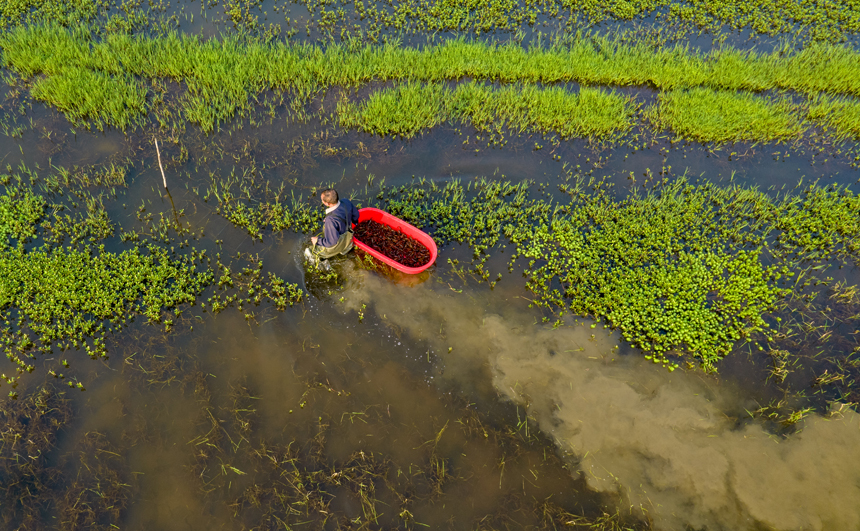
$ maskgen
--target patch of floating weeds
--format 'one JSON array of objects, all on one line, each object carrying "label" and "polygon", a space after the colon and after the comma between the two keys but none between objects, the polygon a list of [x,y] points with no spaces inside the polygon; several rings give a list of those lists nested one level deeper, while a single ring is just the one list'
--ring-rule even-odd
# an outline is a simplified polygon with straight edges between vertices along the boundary
[{"label": "patch of floating weeds", "polygon": [[853,0],[846,2],[794,2],[790,0],[772,0],[753,3],[736,0],[711,1],[693,0],[663,0],[598,2],[594,0],[527,0],[523,2],[478,0],[474,1],[408,0],[395,3],[372,3],[356,0],[334,3],[323,0],[292,0],[308,9],[314,19],[314,27],[331,40],[354,38],[379,39],[380,35],[392,30],[412,34],[444,32],[482,34],[515,33],[540,23],[554,25],[559,29],[568,31],[599,26],[608,23],[654,17],[653,25],[672,28],[672,35],[676,38],[695,33],[718,34],[726,27],[736,30],[747,29],[753,36],[791,34],[803,40],[839,42],[860,32],[860,16]]},{"label": "patch of floating weeds", "polygon": [[129,475],[122,455],[99,433],[90,431],[76,443],[73,451],[56,461],[50,456],[56,446],[59,434],[72,420],[72,411],[69,399],[49,386],[43,386],[17,401],[5,401],[0,412],[0,491],[3,501],[0,505],[0,522],[9,529],[43,529],[47,514],[54,514],[66,524],[89,528],[106,528],[120,522],[130,494]]},{"label": "patch of floating weeds", "polygon": [[[470,33],[477,36],[504,33],[521,38],[522,32],[539,25],[553,31],[570,33],[578,30],[634,21],[651,28],[665,27],[669,36],[676,39],[695,34],[719,35],[724,29],[749,31],[753,37],[784,35],[805,42],[841,42],[860,32],[860,16],[854,0],[821,2],[778,0],[750,3],[737,0],[706,2],[699,0],[619,0],[611,2],[560,0],[469,0],[406,0],[398,2],[366,2],[362,0],[289,0],[307,9],[309,15],[295,18],[286,1],[265,5],[259,0],[209,0],[201,14],[205,18],[216,12],[215,22],[232,27],[233,31],[267,40],[284,33],[292,38],[300,32],[333,42],[358,39],[378,42],[388,35],[453,34]],[[19,25],[50,22],[72,27],[82,23],[95,24],[105,33],[164,32],[177,27],[182,9],[177,12],[174,5],[182,3],[165,0],[143,7],[140,0],[113,2],[102,0],[5,0],[0,6],[0,25],[5,29]],[[287,13],[280,24],[262,22],[280,13]]]},{"label": "patch of floating weeds", "polygon": [[820,276],[832,261],[860,263],[860,219],[860,197],[838,187],[810,186],[800,193],[774,198],[754,189],[690,183],[682,178],[643,194],[636,193],[621,201],[610,199],[598,181],[577,178],[575,184],[562,186],[571,198],[567,203],[528,198],[528,183],[478,180],[465,186],[453,180],[442,187],[432,182],[381,190],[376,199],[381,207],[427,231],[441,244],[452,241],[467,243],[474,251],[474,273],[488,282],[492,274],[484,268],[490,250],[504,238],[516,246],[508,269],[512,272],[518,257],[528,261],[524,271],[535,305],[602,320],[644,351],[649,359],[673,369],[678,365],[669,356],[686,353],[699,361],[706,370],[715,370],[717,362],[742,341],[753,341],[755,346],[773,333],[773,319],[788,299],[800,296],[811,284],[830,281]]},{"label": "patch of floating weeds", "polygon": [[[0,176],[6,192],[0,196],[0,310],[5,315],[0,328],[0,339],[5,356],[16,365],[16,374],[2,378],[15,390],[20,374],[34,371],[36,355],[72,349],[84,350],[91,358],[107,357],[106,335],[140,316],[170,332],[184,305],[192,304],[214,285],[216,291],[208,300],[208,311],[217,312],[234,305],[250,320],[255,314],[249,309],[265,302],[281,310],[302,300],[303,290],[269,272],[266,276],[258,257],[236,256],[236,263],[221,259],[220,253],[213,258],[191,246],[188,237],[198,239],[192,231],[170,216],[152,217],[143,206],[137,212],[143,227],[120,234],[126,250],[108,251],[102,241],[115,236],[117,231],[106,212],[102,201],[105,193],[94,194],[85,187],[118,184],[125,172],[113,167],[94,172],[64,172],[44,180],[23,168],[21,172]],[[65,199],[56,203],[52,191],[71,182],[80,187],[62,190]],[[70,387],[85,388],[81,382],[65,379]],[[58,370],[49,371],[55,378],[66,379]]]},{"label": "patch of floating weeds", "polygon": [[[602,137],[629,128],[629,101],[616,94],[597,91],[593,86],[653,86],[662,91],[657,117],[665,124],[677,125],[686,137],[723,138],[749,137],[761,141],[798,135],[805,116],[817,119],[843,139],[854,118],[833,121],[839,110],[850,109],[849,101],[834,97],[860,95],[860,58],[851,47],[819,44],[797,51],[780,49],[769,54],[721,47],[705,54],[681,45],[661,47],[623,43],[617,39],[583,35],[569,42],[556,42],[543,47],[452,40],[415,49],[391,43],[375,46],[351,43],[319,46],[272,41],[264,42],[229,34],[218,40],[172,33],[162,36],[107,35],[98,39],[88,29],[67,29],[54,25],[20,26],[0,37],[4,64],[29,81],[30,95],[57,107],[71,120],[99,128],[109,125],[127,129],[144,123],[152,110],[162,126],[171,120],[188,120],[208,132],[249,110],[264,93],[289,94],[288,115],[306,120],[308,104],[331,87],[351,88],[374,82],[401,81],[403,86],[373,94],[362,109],[344,99],[338,107],[342,126],[408,135],[450,119],[467,119],[479,126],[504,122],[523,130],[556,132],[564,136]],[[809,112],[788,112],[780,101],[768,104],[756,96],[730,93],[734,91],[795,91],[813,98]],[[162,109],[163,95],[157,87],[164,79],[184,83],[187,90],[176,99],[178,114]],[[733,122],[715,126],[708,120],[680,119],[684,115],[696,116],[700,110],[706,116],[734,115]],[[451,88],[439,84],[466,78],[517,85],[495,88],[468,82]],[[577,95],[558,87],[537,88],[536,84],[578,83],[585,86]],[[152,95],[139,79],[155,81]],[[758,119],[744,124],[742,118],[751,111]],[[383,118],[372,112],[383,109]]]},{"label": "patch of floating weeds", "polygon": [[0,5],[0,24],[5,29],[16,26],[49,21],[68,26],[84,23],[96,22],[98,18],[103,17],[113,3],[108,0],[4,0]]},{"label": "patch of floating weeds", "polygon": [[288,230],[304,233],[316,232],[321,225],[325,213],[309,203],[301,195],[297,197],[292,191],[288,195],[286,186],[283,182],[275,189],[269,180],[263,182],[253,168],[246,168],[241,175],[233,171],[227,176],[210,175],[210,184],[207,190],[198,192],[206,202],[214,197],[218,204],[216,211],[237,226],[247,231],[252,238],[262,239],[263,230],[271,230],[277,232]]}]

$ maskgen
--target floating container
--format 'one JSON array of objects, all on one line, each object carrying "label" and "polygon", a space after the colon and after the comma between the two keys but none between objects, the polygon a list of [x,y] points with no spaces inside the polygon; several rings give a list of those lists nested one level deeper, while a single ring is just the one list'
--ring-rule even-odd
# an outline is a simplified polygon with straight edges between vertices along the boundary
[{"label": "floating container", "polygon": [[371,207],[359,209],[359,222],[371,220],[399,231],[416,240],[428,249],[431,257],[427,263],[419,267],[408,267],[390,258],[360,241],[357,237],[353,237],[354,244],[368,254],[397,270],[407,274],[419,274],[434,264],[437,257],[437,248],[433,239],[426,233],[406,222],[382,210]]}]

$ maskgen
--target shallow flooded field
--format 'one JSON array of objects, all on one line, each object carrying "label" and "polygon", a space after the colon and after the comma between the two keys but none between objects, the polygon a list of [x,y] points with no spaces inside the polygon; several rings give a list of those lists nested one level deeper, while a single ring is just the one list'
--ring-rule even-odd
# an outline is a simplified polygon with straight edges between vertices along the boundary
[{"label": "shallow flooded field", "polygon": [[[5,49],[0,222],[2,340],[9,361],[0,382],[0,520],[4,529],[472,529],[842,530],[860,528],[860,313],[856,136],[831,136],[844,122],[815,122],[811,109],[822,101],[800,91],[760,96],[775,106],[790,96],[801,131],[788,137],[745,131],[735,141],[705,140],[655,125],[661,86],[615,86],[636,107],[625,130],[605,137],[584,126],[566,137],[565,113],[554,122],[496,107],[485,121],[449,110],[411,130],[409,112],[391,115],[408,126],[380,135],[368,131],[379,93],[402,86],[384,78],[353,87],[325,87],[305,98],[277,88],[244,94],[249,106],[207,132],[192,116],[190,81],[138,72],[123,78],[148,90],[142,122],[124,129],[40,97],[39,84],[65,73],[22,70]],[[192,2],[160,7],[125,6],[130,35],[162,36],[156,24],[207,40],[235,30],[249,37],[331,45],[345,26],[365,45],[399,34],[402,47],[473,34],[481,42],[514,38],[540,48],[538,29],[565,30],[624,31],[622,42],[650,39],[676,11],[644,11],[632,21],[604,9],[601,23],[578,26],[552,12],[553,2],[513,4],[503,13],[472,8],[470,18],[406,17],[407,4],[376,5],[350,25],[359,3],[340,2],[341,12],[324,3],[221,2],[207,8]],[[317,191],[331,186],[360,206],[385,207],[424,228],[439,244],[437,263],[419,275],[403,275],[356,252],[332,260],[331,270],[314,270],[300,256],[323,219]],[[673,42],[692,43],[707,51],[727,44],[742,50],[751,31],[763,49],[776,49],[776,38],[726,18],[723,38],[678,31]],[[815,38],[852,48],[857,32],[848,22],[835,33],[821,25]],[[95,17],[79,23],[98,43],[121,23]],[[359,126],[343,125],[347,104],[364,113]],[[487,94],[513,98],[501,81],[489,80]],[[535,28],[516,18],[528,10],[540,18]],[[849,86],[840,97],[849,111],[857,96]],[[793,45],[802,50],[811,34],[797,32]],[[586,82],[558,84],[579,96]],[[4,20],[8,30],[42,22]],[[385,26],[387,8],[405,16]],[[471,80],[443,80],[452,91]]]}]

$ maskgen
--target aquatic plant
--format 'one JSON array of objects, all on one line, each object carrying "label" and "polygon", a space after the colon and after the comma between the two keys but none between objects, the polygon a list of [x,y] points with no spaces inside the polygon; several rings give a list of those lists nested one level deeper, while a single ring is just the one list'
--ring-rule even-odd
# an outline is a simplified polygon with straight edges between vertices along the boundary
[{"label": "aquatic plant", "polygon": [[804,130],[800,118],[788,101],[778,101],[774,103],[748,93],[716,92],[700,88],[688,90],[677,90],[660,93],[657,108],[652,112],[656,127],[670,129],[682,138],[704,142],[714,142],[721,143],[741,141],[778,141],[798,138]]},{"label": "aquatic plant", "polygon": [[610,139],[632,128],[631,117],[635,107],[632,98],[584,87],[576,95],[557,87],[541,89],[532,86],[510,86],[494,89],[482,84],[470,83],[450,89],[438,84],[421,85],[409,84],[373,92],[364,103],[354,104],[345,99],[338,103],[337,114],[341,127],[355,128],[383,136],[391,134],[409,138],[424,130],[448,121],[457,121],[471,125],[481,131],[500,131],[510,128],[519,132],[558,133],[565,139],[573,137],[588,137],[596,139]]},{"label": "aquatic plant", "polygon": [[488,282],[492,274],[484,267],[490,249],[505,240],[516,245],[508,268],[513,271],[518,258],[529,260],[524,270],[528,287],[535,295],[534,303],[560,314],[568,312],[605,321],[655,362],[674,369],[670,355],[684,352],[697,359],[709,371],[741,341],[760,340],[773,334],[773,316],[786,301],[801,295],[816,279],[814,272],[823,270],[833,258],[846,263],[860,263],[860,222],[855,214],[860,208],[860,198],[843,188],[810,186],[801,193],[774,198],[754,189],[689,183],[683,178],[643,194],[636,193],[622,200],[612,200],[594,180],[587,182],[578,177],[572,185],[561,186],[570,196],[569,203],[527,198],[529,183],[479,180],[465,185],[453,181],[441,186],[421,180],[416,185],[382,189],[376,199],[380,207],[431,233],[440,245],[453,240],[470,245],[474,252],[474,273]]},{"label": "aquatic plant", "polygon": [[68,399],[48,386],[44,386],[15,402],[6,400],[0,410],[0,492],[3,502],[0,506],[0,522],[13,528],[34,527],[40,521],[44,510],[56,493],[54,489],[60,472],[50,462],[48,458],[51,450],[55,448],[60,430],[72,420],[72,411]]},{"label": "aquatic plant", "polygon": [[667,28],[670,36],[677,38],[696,33],[718,34],[722,29],[747,30],[754,36],[793,33],[805,40],[838,42],[860,32],[860,17],[854,2],[795,2],[788,0],[771,0],[753,3],[731,0],[708,2],[697,0],[621,0],[609,3],[592,0],[527,0],[523,2],[478,0],[474,1],[408,0],[392,4],[370,3],[354,0],[333,5],[323,0],[298,0],[310,11],[316,29],[332,40],[351,38],[379,39],[385,32],[393,30],[410,34],[447,32],[480,34],[514,33],[536,25],[539,21],[561,30],[596,27],[609,22],[652,18],[654,26]]},{"label": "aquatic plant", "polygon": [[839,98],[826,95],[818,95],[811,99],[807,113],[807,118],[821,126],[824,131],[829,133],[838,140],[860,140],[860,101],[854,98]]},{"label": "aquatic plant", "polygon": [[[7,358],[16,365],[17,375],[35,370],[36,354],[80,348],[92,357],[107,356],[106,335],[140,316],[169,332],[181,311],[178,307],[194,303],[215,284],[222,289],[208,299],[210,311],[217,312],[229,306],[258,305],[264,301],[281,310],[302,300],[303,290],[271,273],[263,274],[261,261],[255,257],[236,258],[239,265],[253,263],[254,267],[237,267],[219,256],[213,258],[189,245],[190,229],[179,222],[179,215],[152,217],[143,206],[137,212],[143,227],[121,233],[125,249],[110,251],[102,241],[115,236],[116,230],[103,205],[106,192],[95,194],[88,190],[94,184],[118,184],[126,172],[113,166],[94,172],[60,170],[59,175],[43,179],[26,169],[0,176],[6,192],[0,196],[0,309],[6,317],[0,327],[0,341]],[[3,375],[4,381],[16,388],[18,377]],[[83,384],[69,379],[67,385],[84,389]],[[64,380],[65,376],[51,369],[52,376]],[[253,318],[253,312],[246,312],[246,318]]]},{"label": "aquatic plant", "polygon": [[[692,128],[709,124],[677,118],[689,108],[717,117],[723,109],[738,117],[751,110],[769,122],[766,128],[724,123],[722,133],[702,132],[701,137],[735,137],[738,125],[755,141],[796,136],[802,116],[787,112],[779,101],[769,104],[751,95],[733,95],[730,91],[795,91],[812,96],[860,96],[860,62],[857,51],[845,46],[815,45],[799,51],[779,50],[767,54],[723,47],[705,54],[682,45],[656,48],[642,44],[627,44],[602,36],[537,47],[452,40],[418,49],[387,44],[378,46],[346,44],[323,47],[279,41],[261,42],[229,35],[213,40],[174,33],[162,36],[107,35],[98,40],[86,29],[66,29],[53,25],[20,26],[0,37],[4,64],[25,78],[33,78],[31,96],[56,106],[74,121],[128,128],[140,122],[153,107],[137,78],[183,82],[188,89],[177,101],[182,117],[209,131],[251,108],[253,100],[269,90],[292,97],[288,112],[305,117],[304,106],[328,87],[352,88],[373,82],[394,81],[430,84],[408,84],[372,95],[366,104],[392,119],[385,121],[346,102],[339,106],[342,125],[358,124],[370,131],[404,131],[407,136],[445,120],[448,115],[480,124],[508,122],[529,130],[561,132],[564,136],[601,135],[627,127],[618,96],[583,88],[577,96],[557,87],[537,89],[534,84],[578,83],[583,85],[654,86],[661,90],[662,121],[685,127],[684,136],[691,136]],[[436,84],[468,78],[522,86],[494,89],[473,82],[452,89]],[[411,114],[397,107],[412,102]],[[576,118],[571,122],[559,117],[570,114]]]}]

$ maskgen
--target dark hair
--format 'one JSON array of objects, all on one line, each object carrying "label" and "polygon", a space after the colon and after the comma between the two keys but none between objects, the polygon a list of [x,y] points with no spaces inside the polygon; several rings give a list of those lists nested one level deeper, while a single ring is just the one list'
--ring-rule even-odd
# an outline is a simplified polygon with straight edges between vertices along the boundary
[{"label": "dark hair", "polygon": [[329,188],[321,191],[321,200],[329,204],[336,204],[339,199],[337,192],[333,188]]}]

